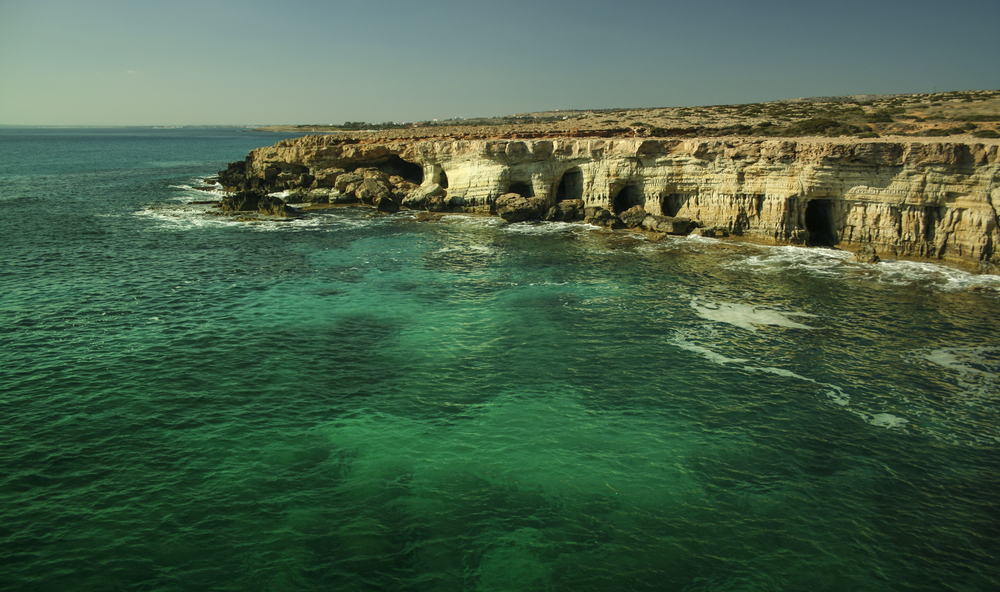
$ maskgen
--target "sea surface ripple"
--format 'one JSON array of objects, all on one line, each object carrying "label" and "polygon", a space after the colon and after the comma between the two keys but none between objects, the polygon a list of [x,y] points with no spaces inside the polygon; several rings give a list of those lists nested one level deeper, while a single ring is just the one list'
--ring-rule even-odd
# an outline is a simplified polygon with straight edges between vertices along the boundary
[{"label": "sea surface ripple", "polygon": [[201,179],[281,136],[224,129],[0,129],[0,174],[0,590],[892,590],[1000,590],[1000,321],[996,278],[918,262],[857,265],[843,251],[772,247],[681,237],[655,243],[633,234],[565,224],[505,224],[494,218],[453,214],[428,224],[407,213],[379,216],[360,206],[323,211],[296,223],[244,224],[203,214]]}]

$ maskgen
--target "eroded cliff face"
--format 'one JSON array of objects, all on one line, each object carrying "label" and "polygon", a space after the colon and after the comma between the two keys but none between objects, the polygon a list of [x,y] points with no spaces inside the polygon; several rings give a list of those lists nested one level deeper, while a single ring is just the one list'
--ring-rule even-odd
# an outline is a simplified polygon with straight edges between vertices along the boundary
[{"label": "eroded cliff face", "polygon": [[851,249],[870,242],[882,254],[999,264],[1000,159],[997,145],[929,142],[733,139],[605,139],[473,140],[366,143],[340,143],[335,136],[309,136],[254,150],[245,161],[245,177],[271,190],[287,189],[305,201],[344,201],[360,190],[354,172],[364,178],[362,167],[393,181],[383,183],[403,206],[426,208],[430,197],[439,209],[495,213],[496,198],[511,193],[543,200],[549,207],[565,200],[582,200],[585,207],[602,207],[618,215],[638,204],[653,215],[689,218],[700,227],[714,227],[731,234],[780,243],[836,246]]}]

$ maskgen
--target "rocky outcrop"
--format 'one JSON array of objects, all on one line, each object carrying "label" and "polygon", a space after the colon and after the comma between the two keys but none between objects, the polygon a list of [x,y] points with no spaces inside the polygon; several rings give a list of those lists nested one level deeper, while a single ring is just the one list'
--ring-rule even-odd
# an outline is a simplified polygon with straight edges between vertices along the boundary
[{"label": "rocky outcrop", "polygon": [[854,254],[854,259],[856,262],[872,264],[878,263],[880,259],[871,243],[866,243],[859,248]]},{"label": "rocky outcrop", "polygon": [[496,214],[508,222],[517,222],[541,218],[546,209],[546,200],[541,198],[525,197],[517,193],[507,193],[497,198],[494,205]]},{"label": "rocky outcrop", "polygon": [[226,190],[257,188],[336,201],[360,201],[390,212],[398,206],[435,211],[458,211],[502,214],[512,221],[526,214],[541,219],[586,220],[605,227],[636,226],[655,232],[686,233],[696,229],[710,236],[736,235],[774,243],[835,246],[855,250],[868,243],[881,254],[941,259],[971,263],[1000,263],[997,210],[1000,205],[1000,160],[997,143],[978,144],[905,141],[806,139],[720,139],[564,138],[529,140],[468,140],[341,142],[334,136],[308,136],[252,151],[244,162],[235,163],[219,177]]},{"label": "rocky outcrop", "polygon": [[219,204],[219,211],[232,213],[241,212],[255,212],[269,217],[288,218],[293,218],[298,216],[297,212],[292,208],[286,205],[282,199],[258,190],[251,190],[240,191],[226,196]]}]

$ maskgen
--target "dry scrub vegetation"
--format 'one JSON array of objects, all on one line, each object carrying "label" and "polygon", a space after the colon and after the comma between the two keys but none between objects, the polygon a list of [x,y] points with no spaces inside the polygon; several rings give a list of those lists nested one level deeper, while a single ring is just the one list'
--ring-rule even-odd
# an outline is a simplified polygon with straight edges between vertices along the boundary
[{"label": "dry scrub vegetation", "polygon": [[345,140],[374,141],[397,139],[440,138],[472,139],[491,138],[598,137],[710,137],[733,136],[771,137],[800,137],[805,136],[875,138],[886,136],[945,137],[961,140],[1000,138],[1000,91],[988,90],[902,95],[863,95],[793,99],[753,104],[666,108],[569,110],[518,114],[509,116],[410,123],[384,123],[348,122],[342,125],[269,126],[266,130],[341,134]]}]

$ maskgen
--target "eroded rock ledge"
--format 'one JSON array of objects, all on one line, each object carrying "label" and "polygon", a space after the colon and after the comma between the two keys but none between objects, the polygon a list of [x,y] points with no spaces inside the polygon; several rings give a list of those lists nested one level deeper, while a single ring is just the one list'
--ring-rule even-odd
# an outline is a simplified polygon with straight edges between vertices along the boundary
[{"label": "eroded rock ledge", "polygon": [[868,243],[884,255],[931,258],[980,265],[985,271],[1000,263],[998,216],[1000,205],[1000,160],[997,143],[967,143],[806,140],[585,138],[392,141],[372,143],[343,142],[332,136],[307,136],[252,151],[243,162],[232,163],[219,177],[227,192],[286,191],[288,202],[368,203],[387,213],[402,208],[499,214],[509,221],[532,219],[587,220],[607,227],[634,226],[657,232],[686,233],[694,229],[714,235],[728,234],[777,243],[840,247],[855,250]]}]

